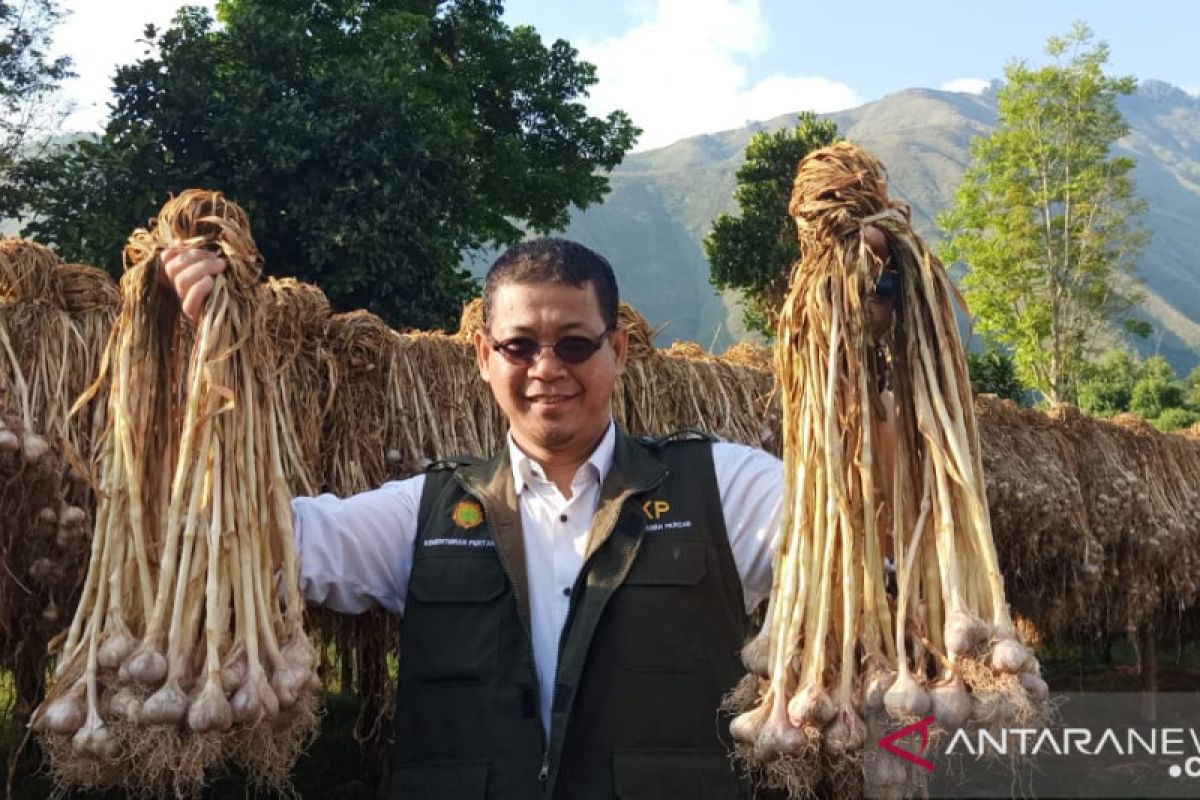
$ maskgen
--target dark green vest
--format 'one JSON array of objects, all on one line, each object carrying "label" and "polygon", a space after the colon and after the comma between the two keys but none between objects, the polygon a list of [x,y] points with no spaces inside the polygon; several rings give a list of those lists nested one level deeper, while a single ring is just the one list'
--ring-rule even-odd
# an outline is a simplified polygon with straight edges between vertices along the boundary
[{"label": "dark green vest", "polygon": [[631,438],[618,430],[612,468],[603,485],[583,568],[574,588],[560,649],[549,738],[543,734],[531,641],[523,538],[507,449],[491,461],[427,474],[404,619],[390,796],[404,800],[614,800],[691,800],[748,797],[729,760],[728,718],[718,710],[721,698],[744,674],[738,655],[745,636],[743,594],[725,530],[708,440],[653,442]]}]

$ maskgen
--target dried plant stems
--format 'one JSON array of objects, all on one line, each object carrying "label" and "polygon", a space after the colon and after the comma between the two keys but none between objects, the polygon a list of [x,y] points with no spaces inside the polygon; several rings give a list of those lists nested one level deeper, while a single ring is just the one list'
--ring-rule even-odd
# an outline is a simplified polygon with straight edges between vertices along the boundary
[{"label": "dried plant stems", "polygon": [[[779,317],[776,354],[777,390],[783,419],[784,529],[775,560],[775,585],[764,630],[769,631],[770,671],[760,684],[757,701],[731,724],[740,754],[766,783],[802,797],[824,784],[845,792],[860,789],[865,715],[880,706],[901,720],[933,713],[948,728],[966,723],[972,710],[971,693],[1000,693],[1008,716],[1023,717],[1039,710],[1015,675],[1039,680],[1023,646],[1016,642],[990,528],[981,459],[962,347],[958,341],[947,274],[911,230],[906,207],[888,200],[881,165],[860,149],[844,143],[812,153],[799,166],[791,204],[803,251]],[[885,265],[868,252],[864,230],[871,224],[885,230],[903,291],[890,330],[872,328],[873,286]],[[884,588],[884,561],[892,558],[897,586],[894,599]],[[787,698],[787,715],[763,713]],[[747,648],[747,666],[757,672],[753,648]]]},{"label": "dried plant stems", "polygon": [[[87,786],[119,786],[142,793],[191,792],[201,787],[207,769],[221,762],[242,763],[256,780],[282,787],[292,762],[315,731],[315,653],[305,634],[281,432],[293,430],[279,409],[287,395],[276,387],[280,359],[265,328],[263,308],[270,296],[258,282],[260,262],[243,212],[218,194],[192,190],[168,202],[151,230],[135,232],[126,251],[125,303],[105,355],[102,381],[109,385],[108,422],[101,455],[101,499],[87,581],[59,663],[58,682],[35,718],[59,780]],[[177,300],[157,279],[159,252],[177,239],[219,248],[231,265],[216,281],[193,337],[180,326]],[[297,480],[304,480],[306,465],[296,441],[288,445]],[[283,555],[282,587],[276,587],[273,548]]]},{"label": "dried plant stems", "polygon": [[11,790],[24,743],[18,733],[45,692],[47,651],[53,636],[64,626],[62,615],[74,606],[84,579],[93,496],[84,474],[86,460],[103,421],[103,402],[95,402],[72,414],[72,404],[95,376],[102,348],[118,302],[114,281],[97,268],[65,264],[45,246],[10,237],[0,241],[0,521],[0,636],[0,668],[11,673],[13,693],[0,714],[12,727],[17,746],[9,751],[8,785]]},{"label": "dried plant stems", "polygon": [[[902,210],[876,201],[849,223],[833,259],[844,276],[814,294],[804,346],[792,354],[794,372],[774,389],[769,354],[743,345],[718,359],[689,343],[658,351],[649,324],[625,304],[620,318],[631,334],[630,359],[613,404],[617,418],[633,432],[658,434],[693,426],[777,451],[788,438],[792,525],[783,534],[766,627],[746,648],[746,663],[761,680],[746,696],[763,701],[749,722],[774,726],[775,739],[749,753],[772,779],[795,788],[834,769],[827,742],[853,742],[854,722],[843,719],[846,693],[882,700],[902,667],[935,710],[990,682],[1014,683],[987,660],[1009,638],[1002,570],[1014,605],[1050,637],[1070,639],[1137,628],[1193,625],[1200,571],[1200,442],[1161,435],[1131,417],[1101,422],[1064,407],[1044,414],[981,398],[971,412],[963,366],[944,356],[959,346],[944,272],[912,235]],[[135,720],[152,690],[120,670],[144,639],[162,585],[163,533],[178,461],[193,331],[179,326],[171,300],[153,280],[128,281],[121,339],[104,347],[121,297],[109,278],[94,268],[63,264],[43,247],[8,239],[0,248],[0,516],[11,523],[0,538],[0,556],[11,570],[0,574],[0,652],[16,676],[20,703],[38,697],[44,639],[61,626],[60,609],[78,609],[57,643],[59,686],[44,716],[62,730],[55,761],[89,782],[152,786],[149,771],[121,777],[71,755],[71,735],[88,726],[87,747],[102,752],[105,726],[121,752],[148,752]],[[215,420],[206,457],[194,439],[188,480],[205,497],[186,547],[186,514],[175,524],[178,546],[157,649],[165,682],[171,654],[182,692],[230,699],[248,682],[250,642],[281,707],[307,659],[291,538],[271,526],[288,515],[279,476],[298,494],[329,488],[344,495],[418,472],[427,461],[458,453],[485,455],[503,443],[504,422],[477,376],[469,340],[479,321],[476,306],[456,338],[419,332],[397,333],[367,314],[332,316],[320,290],[284,279],[254,289],[275,356],[261,361],[268,389],[225,365],[242,337],[207,348],[206,375],[271,407],[234,429],[222,394],[208,394],[195,421]],[[864,290],[875,274],[857,233],[869,218],[888,230],[905,282],[899,322],[883,341],[889,357],[881,371],[872,348],[858,349]],[[395,620],[351,620],[323,614],[342,667],[336,675],[389,711],[387,658],[396,648]],[[186,722],[149,760],[178,767],[185,782],[203,779],[203,766],[237,756],[214,739],[243,742],[259,726],[226,728],[220,709],[204,723],[190,704]],[[219,519],[263,496],[252,518],[281,542],[282,582],[277,591],[268,546],[243,548]],[[85,459],[99,442],[97,537],[87,538],[91,490],[67,468],[63,438]],[[820,398],[780,433],[779,400],[785,384],[796,398]],[[827,616],[821,650],[798,657],[797,645]],[[888,593],[883,564],[893,558],[905,599]],[[277,775],[280,752],[268,744],[255,768]],[[212,443],[254,438],[254,458]],[[837,716],[823,727],[790,724],[789,704],[797,719]],[[836,367],[833,410],[825,407],[831,367]],[[275,477],[245,479],[256,460]],[[103,375],[70,414],[75,398],[99,373]],[[169,641],[175,616],[188,635]],[[374,716],[361,732],[387,728]],[[89,708],[89,660],[96,676]],[[837,312],[841,342],[829,335]],[[256,676],[260,710],[267,693]],[[808,681],[817,689],[794,702]]]}]

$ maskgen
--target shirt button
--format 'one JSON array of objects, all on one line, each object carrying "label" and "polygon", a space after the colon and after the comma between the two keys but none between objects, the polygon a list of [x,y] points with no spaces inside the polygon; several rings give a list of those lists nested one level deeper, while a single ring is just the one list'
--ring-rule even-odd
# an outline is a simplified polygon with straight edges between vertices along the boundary
[{"label": "shirt button", "polygon": [[562,592],[564,597],[570,597],[571,593],[571,588],[569,587],[565,587]]},{"label": "shirt button", "polygon": [[559,519],[560,522],[564,523],[568,522],[568,516],[565,514],[560,514]]}]

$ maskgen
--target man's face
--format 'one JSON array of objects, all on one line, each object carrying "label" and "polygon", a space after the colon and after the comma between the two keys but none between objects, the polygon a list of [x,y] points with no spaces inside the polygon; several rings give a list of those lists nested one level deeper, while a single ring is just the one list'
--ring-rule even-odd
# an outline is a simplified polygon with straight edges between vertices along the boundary
[{"label": "man's face", "polygon": [[492,343],[523,336],[549,345],[566,336],[600,337],[606,326],[591,282],[580,288],[554,283],[503,283],[494,291],[489,332],[485,330],[474,335],[479,368],[510,424],[516,443],[532,456],[544,458],[558,456],[585,458],[605,431],[611,415],[611,396],[616,379],[624,367],[628,333],[623,329],[614,330],[592,356],[580,364],[565,364],[550,347],[542,348],[531,365],[516,363],[492,348]]}]

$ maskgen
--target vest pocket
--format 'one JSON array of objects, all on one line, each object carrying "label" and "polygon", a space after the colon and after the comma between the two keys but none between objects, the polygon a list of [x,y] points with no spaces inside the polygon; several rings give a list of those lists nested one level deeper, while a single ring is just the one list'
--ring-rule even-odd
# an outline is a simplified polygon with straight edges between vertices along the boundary
[{"label": "vest pocket", "polygon": [[442,797],[448,800],[485,800],[489,767],[488,762],[443,762],[430,764],[402,765],[395,767],[389,782],[389,797],[393,800],[435,800]]},{"label": "vest pocket", "polygon": [[737,777],[727,755],[710,751],[668,750],[615,751],[613,765],[617,799],[622,800],[733,800],[745,796],[743,786]]},{"label": "vest pocket", "polygon": [[664,672],[692,672],[702,657],[699,646],[699,637],[704,625],[704,579],[707,573],[707,545],[702,542],[656,538],[644,539],[624,583],[617,590],[612,601],[616,627],[620,632],[616,645],[618,663],[629,670]]},{"label": "vest pocket", "polygon": [[504,620],[505,604],[501,598],[506,594],[507,580],[502,566],[493,554],[458,557],[440,556],[415,560],[410,583],[402,645],[401,669],[411,669],[413,676],[426,681],[449,681],[478,680],[495,672],[498,664],[498,637]]}]

